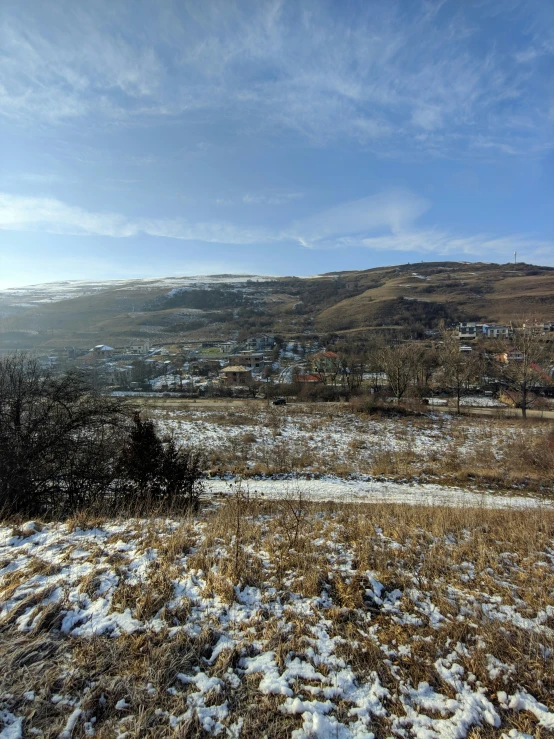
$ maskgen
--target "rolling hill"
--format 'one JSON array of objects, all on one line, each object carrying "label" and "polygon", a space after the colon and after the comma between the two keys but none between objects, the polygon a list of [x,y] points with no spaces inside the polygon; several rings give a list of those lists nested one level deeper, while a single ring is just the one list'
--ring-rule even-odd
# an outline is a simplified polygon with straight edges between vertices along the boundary
[{"label": "rolling hill", "polygon": [[326,274],[308,278],[249,275],[226,275],[98,282],[64,282],[0,291],[0,349],[7,352],[16,349],[41,349],[70,345],[85,347],[101,342],[120,346],[140,338],[149,338],[152,343],[167,343],[204,338],[226,338],[260,332],[273,332],[292,337],[313,333],[347,333],[406,327],[433,328],[441,321],[478,320],[503,323],[533,317],[539,320],[554,320],[554,268],[528,265],[446,262],[429,262]]}]

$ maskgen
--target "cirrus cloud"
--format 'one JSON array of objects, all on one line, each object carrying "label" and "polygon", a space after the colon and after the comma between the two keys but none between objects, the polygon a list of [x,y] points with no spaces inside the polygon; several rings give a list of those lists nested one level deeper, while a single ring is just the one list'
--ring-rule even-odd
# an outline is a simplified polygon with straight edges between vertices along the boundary
[{"label": "cirrus cloud", "polygon": [[[554,54],[551,31],[554,15],[543,0],[507,5],[500,0],[477,4],[430,2],[366,2],[350,12],[339,4],[307,0],[301,4],[290,0],[188,2],[114,4],[101,1],[87,5],[61,0],[53,7],[27,1],[6,3],[0,22],[4,48],[0,61],[0,109],[10,120],[28,125],[107,122],[122,125],[151,125],[168,118],[204,119],[206,115],[237,131],[295,133],[319,146],[346,138],[386,155],[404,151],[444,154],[462,150],[488,153],[491,142],[515,154],[542,152],[552,147],[552,98],[544,65]],[[490,18],[500,14],[509,31],[509,44]],[[533,123],[522,131],[522,113]]]}]

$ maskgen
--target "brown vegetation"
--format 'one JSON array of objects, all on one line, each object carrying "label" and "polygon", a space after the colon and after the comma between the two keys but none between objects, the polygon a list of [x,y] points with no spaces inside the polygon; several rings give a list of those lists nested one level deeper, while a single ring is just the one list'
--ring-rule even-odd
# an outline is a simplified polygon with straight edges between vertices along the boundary
[{"label": "brown vegetation", "polygon": [[[321,676],[291,684],[294,695],[309,696],[306,685],[319,686],[338,657],[362,685],[377,680],[384,689],[381,714],[374,715],[369,726],[378,738],[390,735],[394,715],[405,720],[403,704],[393,697],[426,682],[434,692],[454,701],[459,696],[439,670],[443,660],[454,660],[473,689],[481,684],[501,719],[496,731],[513,729],[538,736],[541,730],[533,713],[507,709],[501,695],[526,691],[553,711],[554,685],[550,654],[554,644],[552,613],[554,584],[551,556],[554,533],[554,513],[544,510],[520,512],[393,506],[308,505],[299,500],[264,502],[250,498],[245,488],[225,504],[206,512],[199,523],[139,522],[120,522],[118,536],[148,552],[157,553],[138,587],[127,584],[132,562],[122,557],[117,584],[109,595],[115,612],[126,608],[145,625],[133,634],[69,637],[60,632],[61,619],[76,605],[68,600],[43,605],[46,589],[22,601],[2,620],[0,646],[2,708],[25,719],[25,735],[33,728],[52,738],[61,736],[70,715],[77,711],[75,727],[67,736],[84,737],[93,728],[97,737],[111,737],[126,730],[128,737],[204,737],[201,706],[227,706],[223,724],[231,728],[242,717],[242,737],[266,736],[283,739],[300,726],[302,718],[282,711],[284,696],[263,694],[259,674],[244,674],[242,658],[272,650],[280,673],[294,657]],[[229,623],[229,607],[240,602],[239,594],[246,585],[259,590],[261,601],[247,622]],[[218,680],[217,689],[194,700],[195,686],[177,675],[194,676],[197,669]],[[202,599],[176,596],[176,584],[192,572],[202,589]],[[20,632],[13,620],[30,608],[43,609],[30,632]],[[353,721],[348,700],[335,700],[332,715],[345,724]],[[110,545],[108,539],[91,559],[92,573],[101,574]],[[323,628],[328,635],[331,658],[320,659],[314,638]],[[42,571],[33,560],[19,569],[18,584]],[[3,574],[0,578],[0,592],[5,602],[19,593]],[[230,637],[230,644],[211,660],[213,649],[223,633]],[[81,591],[97,598],[93,576],[81,582]],[[453,728],[456,720],[451,709],[434,716]],[[476,725],[473,736],[500,735]],[[194,617],[203,601],[206,610]],[[154,616],[160,626],[148,626]],[[71,561],[71,545],[64,566]]]}]

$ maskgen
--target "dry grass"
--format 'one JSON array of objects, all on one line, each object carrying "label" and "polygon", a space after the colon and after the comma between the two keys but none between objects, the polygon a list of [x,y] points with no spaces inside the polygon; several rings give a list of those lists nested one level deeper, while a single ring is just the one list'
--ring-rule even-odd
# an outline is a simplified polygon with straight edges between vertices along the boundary
[{"label": "dry grass", "polygon": [[288,474],[349,477],[353,474],[367,475],[394,480],[413,480],[500,490],[519,489],[550,495],[554,484],[554,438],[551,423],[535,419],[524,421],[520,419],[453,417],[443,414],[400,418],[380,418],[352,412],[348,406],[339,404],[302,404],[277,409],[261,407],[199,412],[195,410],[160,412],[153,417],[173,432],[178,440],[205,446],[210,474],[216,477],[231,474],[245,478]]},{"label": "dry grass", "polygon": [[[384,505],[311,505],[292,499],[272,502],[253,499],[244,487],[227,503],[207,509],[198,521],[95,522],[96,531],[79,530],[79,547],[90,549],[88,574],[80,575],[63,549],[63,569],[45,561],[56,550],[34,546],[29,536],[18,547],[20,566],[0,571],[0,596],[5,607],[0,626],[0,731],[3,711],[24,718],[25,736],[34,727],[46,737],[59,737],[72,711],[82,710],[71,737],[110,736],[201,737],[210,735],[202,716],[218,714],[230,733],[242,718],[242,737],[287,737],[303,723],[300,715],[283,712],[284,696],[263,693],[259,673],[245,674],[244,660],[261,652],[273,651],[276,669],[284,675],[296,658],[317,676],[290,680],[292,693],[310,701],[308,686],[320,691],[322,681],[335,681],[340,659],[359,686],[376,680],[384,690],[380,713],[372,717],[371,729],[376,736],[389,736],[395,720],[407,720],[399,698],[425,681],[435,693],[457,701],[458,690],[442,676],[439,667],[454,660],[471,690],[482,684],[499,717],[503,732],[513,728],[538,736],[542,730],[534,714],[505,708],[497,694],[525,691],[554,711],[554,673],[550,667],[554,648],[554,512],[545,510],[511,511]],[[62,621],[82,603],[79,597],[98,604],[107,597],[107,612],[131,615],[139,624],[134,633],[84,631],[68,636]],[[347,726],[352,723],[352,697],[336,694],[330,716]],[[199,672],[218,681],[200,693],[195,683],[180,681],[179,674],[193,677]],[[499,736],[489,726],[467,728],[467,736]],[[229,643],[212,659],[213,649],[223,635]],[[453,721],[452,715],[427,713],[438,720]],[[59,598],[53,598],[62,576],[65,590]],[[71,539],[73,522],[63,535]],[[43,534],[60,528],[49,524]]]}]

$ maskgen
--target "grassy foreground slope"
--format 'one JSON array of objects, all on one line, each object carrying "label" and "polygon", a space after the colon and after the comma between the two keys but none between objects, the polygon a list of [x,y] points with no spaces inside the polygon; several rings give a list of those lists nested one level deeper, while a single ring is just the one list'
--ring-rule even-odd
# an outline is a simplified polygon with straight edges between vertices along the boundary
[{"label": "grassy foreground slope", "polygon": [[64,524],[0,526],[0,732],[3,736],[86,737],[229,737],[281,739],[371,739],[425,737],[432,739],[549,736],[554,726],[554,514],[545,508],[521,512],[403,506],[307,505],[295,500],[261,501],[238,495],[221,505],[209,507],[198,519],[105,520],[80,517]]}]

